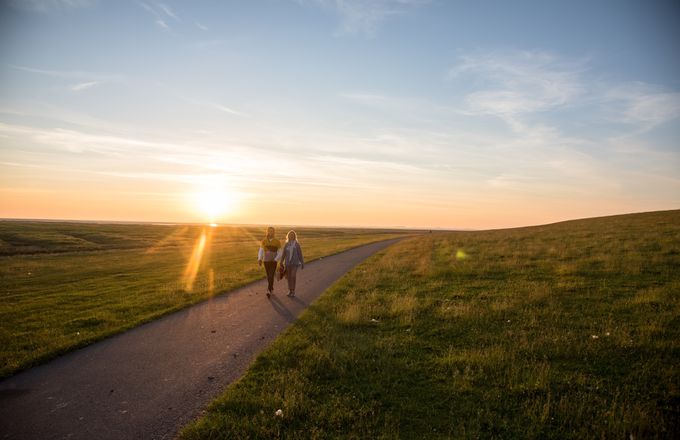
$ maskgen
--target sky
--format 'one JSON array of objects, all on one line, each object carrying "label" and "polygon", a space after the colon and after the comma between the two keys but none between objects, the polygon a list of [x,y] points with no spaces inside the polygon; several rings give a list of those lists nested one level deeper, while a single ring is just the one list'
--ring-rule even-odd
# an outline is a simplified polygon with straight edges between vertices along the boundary
[{"label": "sky", "polygon": [[613,214],[680,208],[680,5],[677,1],[579,0],[570,1],[338,0],[98,0],[0,0],[0,218],[19,218],[475,229],[510,227]]}]

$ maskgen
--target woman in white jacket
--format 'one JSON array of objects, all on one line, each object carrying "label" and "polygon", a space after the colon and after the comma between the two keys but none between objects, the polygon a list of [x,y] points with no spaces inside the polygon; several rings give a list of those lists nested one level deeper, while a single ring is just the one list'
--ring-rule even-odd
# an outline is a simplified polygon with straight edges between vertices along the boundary
[{"label": "woman in white jacket", "polygon": [[289,292],[288,297],[295,297],[296,281],[297,268],[304,269],[304,259],[301,247],[297,239],[295,231],[290,230],[287,235],[287,241],[283,248],[283,253],[281,262],[285,267],[285,272],[288,283]]}]

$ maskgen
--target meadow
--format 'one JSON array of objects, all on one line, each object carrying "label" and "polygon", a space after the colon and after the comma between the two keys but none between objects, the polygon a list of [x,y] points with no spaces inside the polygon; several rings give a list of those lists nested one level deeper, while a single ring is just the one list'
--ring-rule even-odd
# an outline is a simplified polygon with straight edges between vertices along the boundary
[{"label": "meadow", "polygon": [[[219,226],[214,228],[196,225],[109,224],[0,221],[0,227],[0,350],[0,377],[4,377],[53,357],[248,283],[264,276],[264,270],[256,265],[257,250],[264,231],[261,226]],[[403,235],[405,231],[363,229],[297,228],[308,261],[367,243]],[[280,228],[278,236],[283,237],[288,229]]]},{"label": "meadow", "polygon": [[680,210],[580,220],[536,227],[474,232],[433,233],[404,240],[360,264],[322,296],[259,357],[244,377],[211,404],[205,415],[182,430],[181,439],[322,438],[563,438],[572,439],[595,438],[679,438],[680,429]]}]

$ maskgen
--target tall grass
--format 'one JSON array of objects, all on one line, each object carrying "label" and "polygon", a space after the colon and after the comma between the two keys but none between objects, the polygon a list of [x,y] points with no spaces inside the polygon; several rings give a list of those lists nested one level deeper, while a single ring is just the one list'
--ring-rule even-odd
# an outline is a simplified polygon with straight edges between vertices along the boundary
[{"label": "tall grass", "polygon": [[403,241],[360,265],[325,294],[255,362],[247,374],[211,405],[206,415],[183,430],[182,439],[319,438],[678,438],[680,429],[680,210],[583,220],[538,227],[493,231],[431,234]]}]

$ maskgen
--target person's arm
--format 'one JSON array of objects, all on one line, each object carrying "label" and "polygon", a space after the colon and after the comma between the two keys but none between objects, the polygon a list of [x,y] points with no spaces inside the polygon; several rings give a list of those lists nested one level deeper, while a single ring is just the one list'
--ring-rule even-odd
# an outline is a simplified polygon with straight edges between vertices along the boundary
[{"label": "person's arm", "polygon": [[282,253],[281,257],[280,264],[285,266],[286,262],[286,256],[288,244],[289,243],[285,243],[282,247]]},{"label": "person's arm", "polygon": [[298,242],[297,245],[297,246],[301,263],[301,269],[304,269],[304,259],[301,247]]},{"label": "person's arm", "polygon": [[276,254],[275,260],[279,262],[279,264],[282,264],[283,258],[283,252],[284,246],[282,246],[278,248],[277,255]]},{"label": "person's arm", "polygon": [[258,253],[258,263],[261,267],[264,257],[264,251],[263,247],[260,247]]}]

